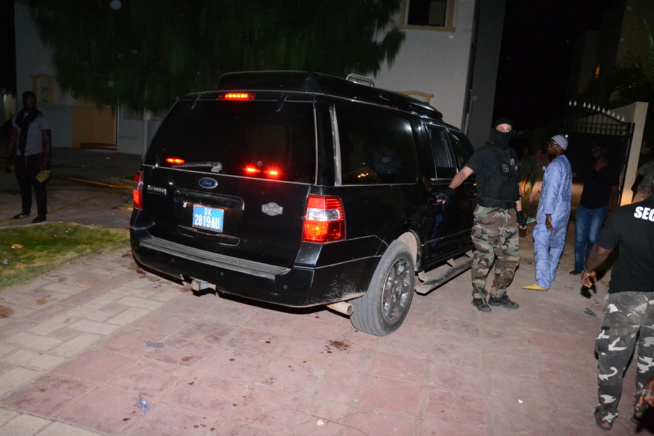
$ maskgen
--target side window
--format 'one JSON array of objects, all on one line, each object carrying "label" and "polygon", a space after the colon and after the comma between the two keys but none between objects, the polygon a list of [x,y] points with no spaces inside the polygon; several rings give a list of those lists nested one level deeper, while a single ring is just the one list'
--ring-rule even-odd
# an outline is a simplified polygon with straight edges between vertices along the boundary
[{"label": "side window", "polygon": [[432,126],[428,126],[428,128],[430,139],[430,144],[436,167],[436,178],[452,178],[457,172],[457,168],[452,160],[448,151],[449,146],[446,137],[447,132],[442,128]]},{"label": "side window", "polygon": [[418,28],[428,30],[439,30],[454,31],[453,22],[454,0],[404,0],[402,7],[402,24],[397,27],[404,28]]},{"label": "side window", "polygon": [[473,147],[465,136],[461,135],[456,132],[450,132],[451,136],[450,136],[456,161],[459,169],[463,168],[470,158],[473,152]]},{"label": "side window", "polygon": [[336,104],[336,115],[339,135],[341,163],[341,176],[343,184],[415,183],[417,179],[417,156],[411,121],[398,112],[362,104]]}]

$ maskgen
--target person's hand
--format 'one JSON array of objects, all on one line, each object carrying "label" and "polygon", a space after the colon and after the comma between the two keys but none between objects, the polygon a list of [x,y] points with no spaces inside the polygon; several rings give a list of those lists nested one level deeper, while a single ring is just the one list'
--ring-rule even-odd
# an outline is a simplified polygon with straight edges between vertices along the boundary
[{"label": "person's hand", "polygon": [[589,272],[588,273],[585,269],[582,273],[581,277],[581,281],[582,285],[588,288],[592,287],[595,281],[597,281],[597,276],[595,271]]},{"label": "person's hand", "polygon": [[441,192],[440,192],[434,196],[435,204],[444,204],[451,200],[454,196],[455,195],[455,191],[451,188],[447,188],[447,189]]},{"label": "person's hand", "polygon": [[546,229],[550,232],[554,230],[554,228],[552,224],[552,220],[551,215],[546,215]]},{"label": "person's hand", "polygon": [[523,230],[526,229],[527,224],[527,220],[526,216],[523,211],[516,211],[517,213],[517,221],[519,228],[519,229]]},{"label": "person's hand", "polygon": [[49,170],[49,161],[45,160],[44,160],[40,162],[40,170]]},{"label": "person's hand", "polygon": [[654,378],[651,378],[645,385],[639,393],[639,395],[636,406],[638,408],[642,407],[644,403],[645,403],[651,407],[654,407],[654,397],[652,396],[652,392],[654,389]]}]

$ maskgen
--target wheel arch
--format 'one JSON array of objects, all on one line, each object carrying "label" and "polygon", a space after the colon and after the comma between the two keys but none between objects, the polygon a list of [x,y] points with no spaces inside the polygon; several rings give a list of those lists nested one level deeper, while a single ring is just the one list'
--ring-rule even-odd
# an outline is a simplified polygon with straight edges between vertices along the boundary
[{"label": "wheel arch", "polygon": [[409,249],[411,253],[413,259],[414,265],[417,265],[418,257],[418,241],[417,237],[414,233],[410,231],[406,231],[397,237],[396,240],[405,244]]}]

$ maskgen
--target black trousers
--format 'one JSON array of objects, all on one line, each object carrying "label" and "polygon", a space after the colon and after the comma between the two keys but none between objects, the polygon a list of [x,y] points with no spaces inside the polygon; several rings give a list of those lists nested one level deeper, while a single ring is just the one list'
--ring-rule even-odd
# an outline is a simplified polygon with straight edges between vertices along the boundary
[{"label": "black trousers", "polygon": [[27,214],[31,214],[32,202],[32,186],[34,189],[36,200],[38,216],[46,217],[47,213],[47,197],[45,184],[37,181],[35,177],[40,171],[42,161],[44,157],[43,154],[26,156],[15,156],[15,174],[20,187],[22,206],[22,213]]}]

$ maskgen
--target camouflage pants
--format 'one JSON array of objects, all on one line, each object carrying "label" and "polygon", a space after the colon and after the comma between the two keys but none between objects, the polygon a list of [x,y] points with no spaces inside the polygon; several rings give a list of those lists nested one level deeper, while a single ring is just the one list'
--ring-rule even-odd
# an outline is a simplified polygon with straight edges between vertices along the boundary
[{"label": "camouflage pants", "polygon": [[598,408],[603,419],[612,422],[618,415],[617,410],[622,391],[622,383],[625,370],[632,356],[639,331],[636,385],[638,390],[642,389],[644,385],[654,374],[654,293],[644,292],[619,292],[608,295],[604,315],[603,325],[596,341],[596,352],[598,356],[598,388],[599,404]]},{"label": "camouflage pants", "polygon": [[471,268],[472,278],[473,298],[486,298],[487,294],[486,287],[486,279],[496,257],[493,285],[490,293],[493,298],[500,298],[506,293],[506,289],[512,282],[516,268],[519,262],[519,237],[516,213],[515,209],[490,208],[477,205],[474,214],[474,223],[471,235],[475,250]]}]

